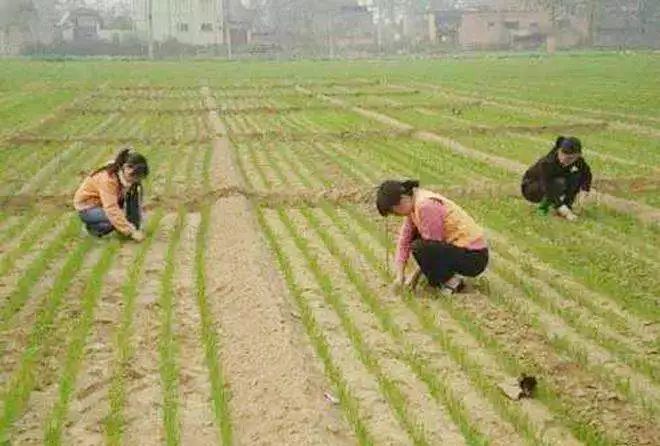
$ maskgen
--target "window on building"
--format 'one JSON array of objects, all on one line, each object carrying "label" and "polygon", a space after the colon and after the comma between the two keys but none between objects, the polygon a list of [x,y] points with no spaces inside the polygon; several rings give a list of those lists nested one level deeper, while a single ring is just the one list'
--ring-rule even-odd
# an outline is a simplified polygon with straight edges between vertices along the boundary
[{"label": "window on building", "polygon": [[186,23],[178,23],[177,26],[177,30],[180,32],[188,32],[189,30],[189,25]]},{"label": "window on building", "polygon": [[200,27],[201,31],[208,32],[214,31],[213,30],[213,24],[211,23],[205,22],[207,23],[202,23]]}]

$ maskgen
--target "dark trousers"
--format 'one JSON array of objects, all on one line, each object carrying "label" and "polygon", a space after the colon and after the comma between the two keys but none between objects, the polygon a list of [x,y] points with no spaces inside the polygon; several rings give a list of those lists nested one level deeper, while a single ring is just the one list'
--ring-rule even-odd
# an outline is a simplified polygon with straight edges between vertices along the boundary
[{"label": "dark trousers", "polygon": [[579,180],[578,176],[573,175],[566,177],[558,177],[551,180],[545,194],[542,189],[542,185],[539,181],[529,180],[524,180],[521,187],[523,197],[532,203],[540,203],[544,198],[549,200],[552,205],[556,208],[565,205],[571,208],[580,189]]},{"label": "dark trousers", "polygon": [[476,250],[471,250],[459,247],[448,243],[429,240],[423,240],[419,238],[413,242],[412,249],[413,255],[426,278],[431,286],[440,286],[457,273],[469,277],[474,277],[482,273],[485,269],[488,263],[488,249]]},{"label": "dark trousers", "polygon": [[79,212],[79,216],[85,225],[88,232],[93,235],[99,237],[106,235],[114,231],[114,228],[102,207],[96,207],[88,209]]}]

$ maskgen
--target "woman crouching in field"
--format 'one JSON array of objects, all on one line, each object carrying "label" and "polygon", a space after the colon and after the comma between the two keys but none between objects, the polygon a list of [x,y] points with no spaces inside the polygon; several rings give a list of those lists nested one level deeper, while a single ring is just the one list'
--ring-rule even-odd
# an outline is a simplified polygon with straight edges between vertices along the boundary
[{"label": "woman crouching in field", "polygon": [[141,154],[133,152],[129,149],[123,149],[113,162],[91,173],[78,188],[74,196],[74,206],[89,233],[97,237],[101,237],[114,231],[118,232],[139,242],[144,239],[144,235],[140,228],[142,218],[141,211],[142,180],[148,175],[149,170],[146,158]]},{"label": "woman crouching in field", "polygon": [[[459,275],[474,277],[482,273],[487,266],[489,255],[482,228],[460,207],[452,201],[436,193],[419,188],[419,181],[389,181],[382,182],[377,192],[377,208],[381,216],[392,214],[405,218],[399,235],[395,261],[396,271],[395,287],[406,285],[414,289],[417,283],[420,272],[424,274],[430,286],[442,288],[443,293],[450,294],[460,291],[464,286],[464,281]],[[419,268],[405,281],[405,268],[412,251]]]},{"label": "woman crouching in field", "polygon": [[560,136],[556,141],[555,145],[549,153],[538,161],[526,171],[523,177],[521,188],[522,194],[529,202],[539,203],[538,214],[547,215],[551,206],[561,216],[570,221],[578,219],[571,209],[579,191],[589,192],[592,180],[592,174],[589,166],[582,156],[582,146],[580,140],[575,137],[566,137]]}]

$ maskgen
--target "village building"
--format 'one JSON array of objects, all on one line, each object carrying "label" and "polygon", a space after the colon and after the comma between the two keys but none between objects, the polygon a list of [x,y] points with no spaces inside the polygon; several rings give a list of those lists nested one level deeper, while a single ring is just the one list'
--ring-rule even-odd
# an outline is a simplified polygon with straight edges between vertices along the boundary
[{"label": "village building", "polygon": [[[145,41],[150,38],[150,28],[149,17],[151,9],[153,39],[158,42],[164,42],[173,39],[186,44],[198,46],[219,45],[225,43],[226,38],[223,26],[223,20],[229,28],[232,44],[248,44],[251,40],[252,23],[254,19],[254,12],[245,8],[240,0],[171,0],[167,2],[160,2],[152,0],[134,0],[132,10],[132,16],[138,36]],[[223,5],[227,5],[229,10],[223,19]]]},{"label": "village building", "polygon": [[57,24],[56,28],[58,33],[58,40],[66,42],[74,42],[95,41],[100,38],[100,34],[103,24],[103,19],[98,11],[88,8],[77,8],[65,13]]}]

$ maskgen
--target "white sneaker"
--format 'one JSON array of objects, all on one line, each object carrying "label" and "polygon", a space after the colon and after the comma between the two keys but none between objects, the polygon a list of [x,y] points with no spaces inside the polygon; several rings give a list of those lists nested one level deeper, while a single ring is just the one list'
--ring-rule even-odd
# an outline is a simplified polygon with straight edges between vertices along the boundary
[{"label": "white sneaker", "polygon": [[574,221],[578,218],[568,206],[564,205],[563,205],[558,208],[557,209],[557,213],[569,221]]},{"label": "white sneaker", "polygon": [[455,274],[442,285],[441,292],[446,295],[451,295],[460,292],[464,288],[465,284],[463,279],[459,275]]}]

